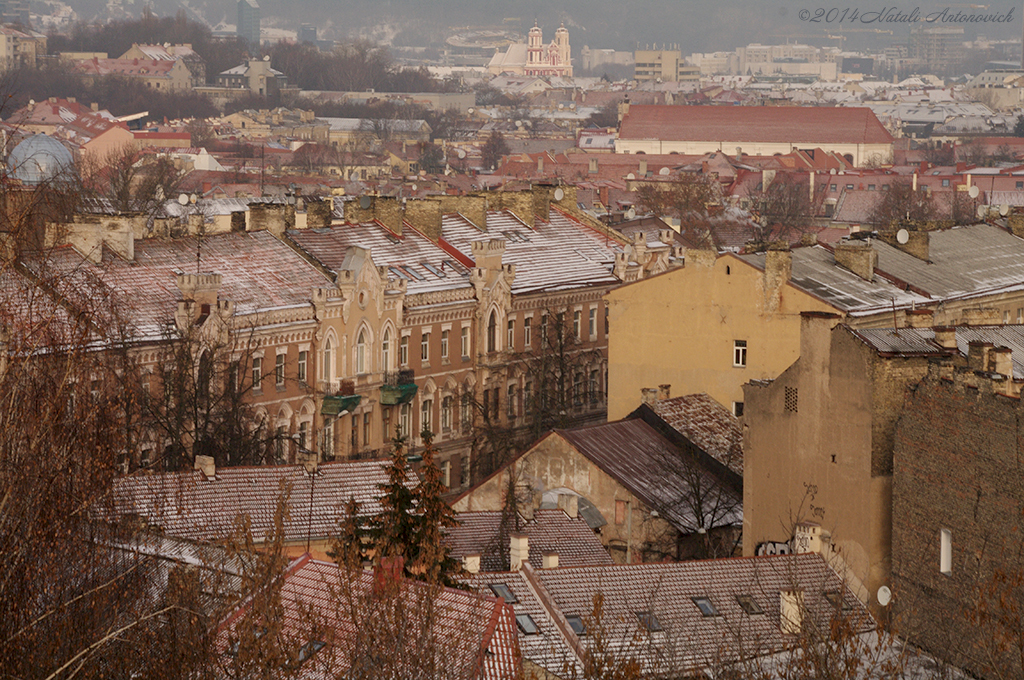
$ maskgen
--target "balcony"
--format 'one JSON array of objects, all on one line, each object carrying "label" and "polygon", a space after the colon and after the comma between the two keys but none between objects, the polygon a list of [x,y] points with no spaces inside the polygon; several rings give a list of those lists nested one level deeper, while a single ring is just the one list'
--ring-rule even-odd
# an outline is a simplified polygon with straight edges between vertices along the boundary
[{"label": "balcony", "polygon": [[321,409],[321,415],[328,416],[338,416],[343,413],[352,411],[360,404],[362,396],[358,395],[328,395],[323,398]]},{"label": "balcony", "polygon": [[380,401],[382,405],[397,405],[409,403],[417,393],[418,388],[414,382],[414,371],[410,369],[384,373]]}]

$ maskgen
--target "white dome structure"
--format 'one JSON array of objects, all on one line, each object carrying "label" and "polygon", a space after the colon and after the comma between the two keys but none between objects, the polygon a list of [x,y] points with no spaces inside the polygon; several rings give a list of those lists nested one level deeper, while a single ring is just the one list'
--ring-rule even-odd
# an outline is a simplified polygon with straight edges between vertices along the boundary
[{"label": "white dome structure", "polygon": [[35,134],[26,138],[13,149],[7,160],[7,172],[10,177],[20,180],[23,184],[35,186],[51,180],[72,169],[74,165],[73,155],[63,144],[44,134]]}]

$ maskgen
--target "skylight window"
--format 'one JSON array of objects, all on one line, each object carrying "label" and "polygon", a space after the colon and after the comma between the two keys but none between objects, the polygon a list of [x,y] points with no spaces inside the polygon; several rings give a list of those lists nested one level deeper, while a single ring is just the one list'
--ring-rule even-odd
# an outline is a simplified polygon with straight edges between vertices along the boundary
[{"label": "skylight window", "polygon": [[506,603],[513,604],[518,603],[518,600],[514,594],[506,584],[502,583],[500,584],[490,584],[489,588],[496,596],[504,599]]},{"label": "skylight window", "polygon": [[752,616],[763,614],[763,610],[751,596],[746,594],[736,595],[736,600],[745,613]]},{"label": "skylight window", "polygon": [[315,640],[311,640],[300,648],[297,660],[297,665],[300,665],[306,661],[326,646],[325,641]]},{"label": "skylight window", "polygon": [[538,627],[530,615],[526,614],[518,614],[516,617],[516,621],[519,628],[524,635],[536,635],[540,632]]},{"label": "skylight window", "polygon": [[574,633],[578,636],[582,636],[586,635],[586,626],[581,616],[566,616],[567,621]]},{"label": "skylight window", "polygon": [[397,267],[389,267],[389,271],[395,276],[401,279],[406,280],[410,280],[410,278],[401,268]]},{"label": "skylight window", "polygon": [[445,268],[449,268],[463,276],[469,276],[469,269],[460,263],[453,260],[443,260],[442,264]]},{"label": "skylight window", "polygon": [[720,615],[717,609],[708,597],[692,597],[693,601],[699,609],[702,615],[706,617],[715,617]]},{"label": "skylight window", "polygon": [[440,278],[444,278],[448,275],[445,272],[429,263],[423,262],[420,265],[435,276]]},{"label": "skylight window", "polygon": [[637,612],[637,616],[641,624],[650,632],[659,632],[664,630],[657,617],[653,612],[646,611],[644,612]]},{"label": "skylight window", "polygon": [[411,276],[417,280],[425,280],[425,277],[422,275],[411,266],[407,265],[403,265],[401,268]]},{"label": "skylight window", "polygon": [[843,594],[838,591],[828,591],[823,594],[826,600],[836,609],[848,610],[852,608],[846,603]]}]

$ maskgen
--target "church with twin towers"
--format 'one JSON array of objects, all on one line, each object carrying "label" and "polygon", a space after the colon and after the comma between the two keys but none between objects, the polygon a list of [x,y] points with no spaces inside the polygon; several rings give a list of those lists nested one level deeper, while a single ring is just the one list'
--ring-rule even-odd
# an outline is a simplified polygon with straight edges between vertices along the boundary
[{"label": "church with twin towers", "polygon": [[571,62],[571,51],[568,32],[563,23],[555,32],[554,40],[545,46],[541,28],[535,23],[528,33],[527,43],[516,43],[509,45],[506,51],[496,51],[488,66],[488,72],[492,75],[508,74],[547,77],[571,77],[573,73]]}]

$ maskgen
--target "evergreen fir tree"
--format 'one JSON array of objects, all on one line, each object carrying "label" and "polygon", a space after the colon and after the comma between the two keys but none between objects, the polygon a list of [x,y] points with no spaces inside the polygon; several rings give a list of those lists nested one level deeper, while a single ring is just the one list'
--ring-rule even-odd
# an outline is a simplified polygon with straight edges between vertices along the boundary
[{"label": "evergreen fir tree", "polygon": [[364,539],[368,535],[363,519],[359,515],[359,503],[351,496],[345,508],[345,514],[339,534],[333,541],[331,549],[328,554],[342,569],[354,574],[361,570],[365,551]]},{"label": "evergreen fir tree", "polygon": [[403,557],[406,566],[414,564],[419,557],[418,540],[420,521],[417,515],[417,500],[416,491],[408,487],[409,468],[405,452],[405,438],[397,435],[392,441],[393,450],[391,462],[387,469],[388,481],[381,486],[382,497],[381,499],[382,509],[379,515],[373,520],[370,534],[375,552],[375,560],[379,561],[383,558]]},{"label": "evergreen fir tree", "polygon": [[420,527],[417,539],[419,558],[414,570],[420,578],[432,584],[452,587],[459,586],[454,577],[462,570],[459,564],[450,554],[450,547],[443,543],[443,529],[458,526],[454,510],[442,497],[447,489],[442,480],[442,473],[435,459],[436,452],[432,442],[433,434],[428,430],[423,430],[422,437],[424,447],[422,469],[422,479],[415,492],[419,503],[419,518]]}]

